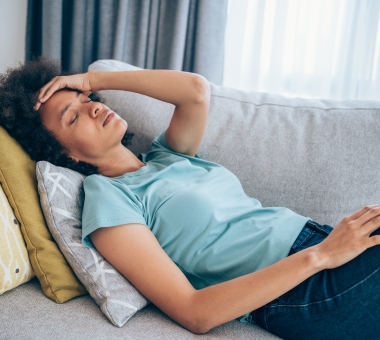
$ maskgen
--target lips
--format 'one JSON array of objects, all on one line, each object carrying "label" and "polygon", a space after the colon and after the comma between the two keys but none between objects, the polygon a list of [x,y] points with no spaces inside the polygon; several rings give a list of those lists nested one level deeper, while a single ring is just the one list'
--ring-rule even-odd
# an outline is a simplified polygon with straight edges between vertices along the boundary
[{"label": "lips", "polygon": [[110,111],[105,114],[105,118],[103,124],[103,126],[107,125],[109,122],[115,115],[112,111]]}]

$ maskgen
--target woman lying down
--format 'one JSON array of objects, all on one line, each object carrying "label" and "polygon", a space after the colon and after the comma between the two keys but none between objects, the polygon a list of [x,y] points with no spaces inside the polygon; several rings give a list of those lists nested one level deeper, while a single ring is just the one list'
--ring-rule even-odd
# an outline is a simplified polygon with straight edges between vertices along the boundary
[{"label": "woman lying down", "polygon": [[[205,333],[214,327],[243,316],[282,338],[291,339],[380,339],[380,246],[380,205],[367,206],[345,217],[334,227],[319,224],[284,207],[263,208],[259,201],[246,195],[237,177],[221,165],[200,158],[196,153],[205,131],[210,102],[210,87],[205,77],[192,73],[168,70],[146,70],[113,72],[93,71],[87,73],[61,76],[57,63],[43,58],[9,71],[0,78],[1,123],[35,161],[44,160],[88,175],[84,181],[85,202],[82,218],[82,241],[85,246],[95,248],[147,298],[171,318],[193,333]],[[89,96],[93,92],[106,89],[132,91],[174,104],[175,109],[169,125],[153,142],[150,151],[137,157],[127,148],[131,138],[127,122],[101,102],[92,101]]]}]

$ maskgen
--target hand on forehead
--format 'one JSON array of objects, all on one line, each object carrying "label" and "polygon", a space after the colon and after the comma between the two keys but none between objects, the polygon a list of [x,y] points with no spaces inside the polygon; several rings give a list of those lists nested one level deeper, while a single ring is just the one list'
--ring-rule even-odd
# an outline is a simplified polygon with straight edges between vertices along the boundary
[{"label": "hand on forehead", "polygon": [[69,76],[61,76],[55,77],[40,89],[36,105],[34,107],[35,110],[38,110],[40,106],[44,103],[54,94],[58,91],[63,90],[79,91],[87,95],[91,94],[92,90],[90,84],[88,73],[83,74],[77,74]]}]

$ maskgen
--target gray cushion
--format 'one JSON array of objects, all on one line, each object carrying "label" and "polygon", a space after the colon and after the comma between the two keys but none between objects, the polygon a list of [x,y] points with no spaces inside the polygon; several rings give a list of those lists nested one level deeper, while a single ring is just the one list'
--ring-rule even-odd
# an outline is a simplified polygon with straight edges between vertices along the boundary
[{"label": "gray cushion", "polygon": [[60,249],[75,273],[107,317],[115,326],[121,327],[139,310],[148,304],[148,300],[143,296],[130,284],[128,280],[112,267],[96,250],[85,247],[81,242],[81,220],[84,197],[82,185],[85,176],[69,169],[56,166],[48,162],[42,161],[36,164],[38,187],[42,209],[50,231]]},{"label": "gray cushion", "polygon": [[173,321],[152,304],[150,304],[138,312],[121,328],[114,327],[103,315],[94,301],[88,294],[71,300],[63,304],[58,304],[45,297],[37,279],[32,280],[0,296],[0,324],[1,328],[0,339],[9,340],[45,340],[49,339],[60,340],[74,339],[83,340],[126,339],[141,340],[151,339],[174,340],[192,340],[196,339],[219,340],[242,339],[265,340],[281,339],[254,324],[244,324],[234,320],[214,328],[204,335],[195,335]]},{"label": "gray cushion", "polygon": [[[211,100],[208,123],[203,140],[198,151],[201,157],[224,165],[238,176],[247,194],[260,200],[263,206],[285,206],[320,223],[335,226],[345,216],[368,204],[380,203],[380,178],[377,170],[380,166],[380,118],[380,101],[341,101],[293,98],[278,95],[255,92],[247,92],[211,84]],[[147,151],[153,138],[168,126],[174,107],[173,105],[136,93],[109,90],[100,92],[107,105],[129,122],[129,129],[136,134],[131,149],[135,154]],[[138,69],[128,64],[113,60],[100,60],[90,65],[89,70],[116,71]]]}]

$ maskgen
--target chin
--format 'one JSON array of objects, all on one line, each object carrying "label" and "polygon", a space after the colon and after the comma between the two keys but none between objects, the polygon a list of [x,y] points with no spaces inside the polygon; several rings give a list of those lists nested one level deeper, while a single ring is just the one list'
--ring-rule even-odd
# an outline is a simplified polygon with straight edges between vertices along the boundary
[{"label": "chin", "polygon": [[125,135],[127,133],[128,129],[128,125],[126,121],[123,122],[125,122],[125,126],[123,130],[123,135]]},{"label": "chin", "polygon": [[128,124],[126,120],[121,117],[116,113],[114,114],[120,118],[119,121],[125,125],[125,131],[123,132],[126,132],[128,128]]}]

